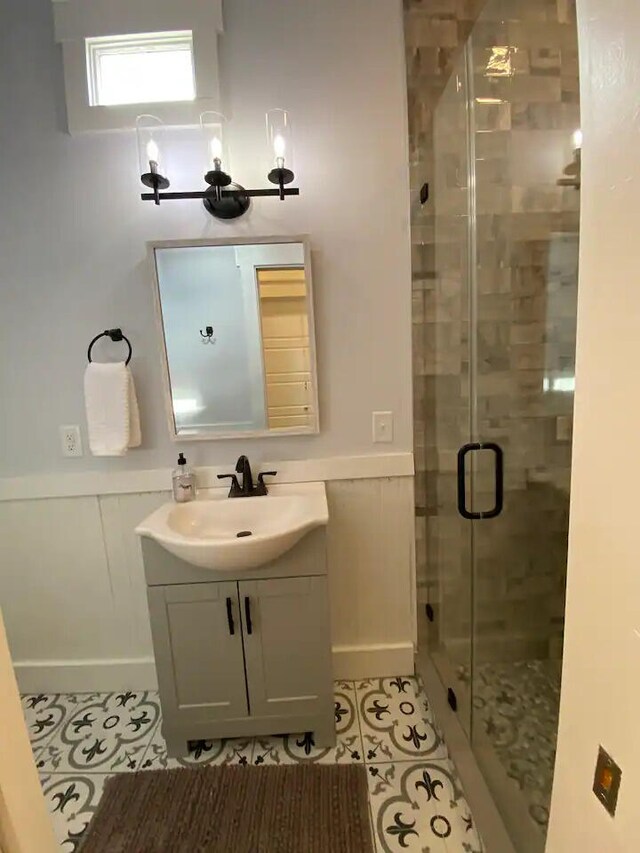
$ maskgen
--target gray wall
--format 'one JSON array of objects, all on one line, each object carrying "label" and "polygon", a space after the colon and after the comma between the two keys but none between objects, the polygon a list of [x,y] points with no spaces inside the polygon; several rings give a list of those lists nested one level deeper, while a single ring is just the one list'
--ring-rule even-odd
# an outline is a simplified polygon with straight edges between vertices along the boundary
[{"label": "gray wall", "polygon": [[[54,41],[50,0],[3,0],[0,38],[0,178],[2,213],[0,220],[0,396],[1,476],[48,472],[117,471],[168,466],[174,458],[163,409],[159,341],[155,338],[151,278],[145,264],[145,240],[195,237],[310,233],[312,242],[317,315],[321,433],[318,437],[255,439],[249,449],[255,458],[289,459],[412,449],[407,146],[401,3],[397,0],[326,0],[322,2],[231,0],[225,4],[225,33],[221,39],[221,68],[236,176],[248,185],[264,186],[264,111],[274,106],[287,106],[294,116],[296,163],[302,195],[296,200],[258,200],[247,218],[230,224],[214,221],[194,201],[174,202],[160,208],[140,202],[135,139],[131,132],[70,137],[66,134],[61,59]],[[121,326],[134,344],[133,368],[141,407],[144,446],[119,460],[63,459],[59,449],[58,425],[84,422],[82,386],[86,346],[93,335],[110,326]],[[199,443],[191,454],[194,464],[225,464],[247,448],[244,442]],[[371,440],[371,410],[392,410],[395,415],[394,444],[373,446]],[[199,186],[197,163],[182,159],[178,149],[175,188]]]}]

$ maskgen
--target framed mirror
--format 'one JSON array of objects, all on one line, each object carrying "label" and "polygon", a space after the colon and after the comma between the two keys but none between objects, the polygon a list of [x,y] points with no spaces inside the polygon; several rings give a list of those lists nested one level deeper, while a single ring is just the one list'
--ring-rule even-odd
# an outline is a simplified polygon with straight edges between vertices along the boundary
[{"label": "framed mirror", "polygon": [[308,238],[302,237],[239,238],[225,240],[163,241],[149,244],[155,283],[157,315],[164,356],[164,375],[170,431],[173,439],[212,439],[317,433],[319,429],[311,267]]}]

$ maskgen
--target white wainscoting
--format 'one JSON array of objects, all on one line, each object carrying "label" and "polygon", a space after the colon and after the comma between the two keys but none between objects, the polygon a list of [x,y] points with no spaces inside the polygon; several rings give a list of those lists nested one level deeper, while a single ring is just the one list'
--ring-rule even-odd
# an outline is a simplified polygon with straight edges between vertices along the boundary
[{"label": "white wainscoting", "polygon": [[[87,471],[62,475],[56,474],[31,475],[13,478],[0,478],[0,501],[9,501],[50,498],[124,494],[163,491],[171,477],[171,468],[156,469]],[[278,481],[287,483],[298,482],[349,480],[412,476],[414,472],[413,453],[406,452],[356,456],[343,456],[301,460],[275,461],[262,461],[261,470],[278,470]],[[222,467],[207,466],[196,468],[197,480],[200,488],[211,488],[219,486],[217,475],[228,473],[230,469],[228,464]]]},{"label": "white wainscoting", "polygon": [[[169,497],[168,492],[154,492],[8,501],[0,502],[0,599],[19,685],[23,692],[62,692],[154,688],[156,684],[140,547],[132,528]],[[415,611],[413,479],[410,475],[369,479],[329,481],[327,485],[330,512],[329,561],[335,677],[352,679],[412,672]]]}]

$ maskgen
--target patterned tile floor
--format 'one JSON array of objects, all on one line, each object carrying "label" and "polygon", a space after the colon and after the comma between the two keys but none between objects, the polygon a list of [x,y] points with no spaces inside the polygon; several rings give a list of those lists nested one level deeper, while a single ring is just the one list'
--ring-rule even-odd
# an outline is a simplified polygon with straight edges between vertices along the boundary
[{"label": "patterned tile floor", "polygon": [[96,808],[106,779],[114,773],[211,764],[363,763],[367,766],[371,814],[378,853],[482,853],[483,848],[460,784],[421,687],[413,676],[355,682],[335,682],[335,710],[338,739],[334,749],[317,749],[310,734],[250,739],[200,742],[186,759],[169,759],[160,729],[160,709],[157,694],[149,692],[23,696],[23,707],[42,784],[62,851],[77,851],[83,832]]}]

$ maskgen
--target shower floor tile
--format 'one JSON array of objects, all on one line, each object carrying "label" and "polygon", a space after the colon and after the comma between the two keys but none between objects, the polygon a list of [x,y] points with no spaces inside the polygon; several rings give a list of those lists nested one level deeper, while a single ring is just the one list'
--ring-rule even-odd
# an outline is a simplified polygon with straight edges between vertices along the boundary
[{"label": "shower floor tile", "polygon": [[83,834],[99,802],[106,779],[114,773],[212,764],[363,763],[367,766],[370,805],[377,853],[408,851],[436,853],[481,853],[483,849],[456,773],[437,728],[423,690],[414,676],[351,682],[335,681],[335,713],[338,741],[334,749],[318,749],[309,734],[264,738],[198,742],[187,758],[169,759],[161,732],[161,717],[157,693],[139,692],[23,697],[23,706],[42,783],[58,844],[69,853],[78,850]]},{"label": "shower floor tile", "polygon": [[554,768],[560,697],[560,663],[549,660],[533,660],[502,663],[485,663],[477,667],[473,687],[474,713],[480,716],[482,728],[509,777],[517,784],[526,800],[530,816],[539,827],[545,828],[548,823]]}]

